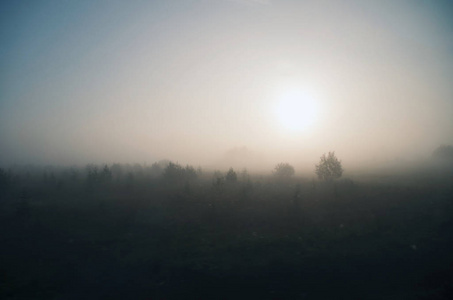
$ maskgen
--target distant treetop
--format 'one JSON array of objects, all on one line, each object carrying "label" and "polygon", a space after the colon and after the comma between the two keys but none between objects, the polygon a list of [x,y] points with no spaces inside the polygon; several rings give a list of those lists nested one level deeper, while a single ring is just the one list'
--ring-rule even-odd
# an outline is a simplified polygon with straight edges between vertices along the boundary
[{"label": "distant treetop", "polygon": [[441,145],[435,150],[434,151],[432,155],[435,158],[440,159],[444,159],[453,160],[453,146],[449,145]]},{"label": "distant treetop", "polygon": [[280,163],[276,165],[273,172],[273,175],[284,178],[285,177],[287,178],[293,176],[295,173],[294,167],[287,163]]}]

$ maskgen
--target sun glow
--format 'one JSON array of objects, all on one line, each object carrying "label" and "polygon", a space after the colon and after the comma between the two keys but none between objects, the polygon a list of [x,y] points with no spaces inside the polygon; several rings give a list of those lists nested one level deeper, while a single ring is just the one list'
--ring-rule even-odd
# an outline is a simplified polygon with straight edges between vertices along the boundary
[{"label": "sun glow", "polygon": [[293,89],[291,90],[287,90],[279,95],[277,98],[277,102],[274,110],[277,120],[285,129],[293,131],[303,131],[311,127],[316,120],[318,112],[318,107],[317,103],[309,94],[297,89]]}]

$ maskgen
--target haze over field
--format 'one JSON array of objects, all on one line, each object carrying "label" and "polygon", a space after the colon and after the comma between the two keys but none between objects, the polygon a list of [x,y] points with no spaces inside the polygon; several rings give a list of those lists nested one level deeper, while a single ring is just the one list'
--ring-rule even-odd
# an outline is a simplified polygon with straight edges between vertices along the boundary
[{"label": "haze over field", "polygon": [[15,1],[0,4],[0,165],[32,163],[45,164],[74,164],[128,162],[150,162],[165,159],[198,165],[215,164],[225,158],[240,161],[251,155],[251,165],[273,165],[282,160],[301,167],[304,162],[311,169],[322,153],[333,150],[347,167],[355,164],[388,162],[398,158],[416,158],[428,156],[440,144],[453,144],[453,5],[448,1],[374,1],[206,0],[162,1],[49,1]]}]

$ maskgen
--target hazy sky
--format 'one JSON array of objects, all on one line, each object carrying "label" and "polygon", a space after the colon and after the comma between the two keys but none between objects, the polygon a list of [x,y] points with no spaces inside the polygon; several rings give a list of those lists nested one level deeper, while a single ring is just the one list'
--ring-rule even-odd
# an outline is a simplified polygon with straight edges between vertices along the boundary
[{"label": "hazy sky", "polygon": [[[273,0],[56,1],[2,1],[0,7],[0,165],[8,165],[16,163],[69,164],[128,162],[149,163],[165,158],[185,163],[208,164],[217,160],[231,148],[244,147],[270,162],[315,162],[322,153],[333,149],[346,165],[355,161],[383,161],[407,156],[428,155],[441,144],[453,144],[453,5],[448,1],[307,1]],[[299,130],[287,129],[275,113],[286,92],[296,90],[310,98],[316,107],[312,122]],[[293,112],[304,108],[294,107]]]}]

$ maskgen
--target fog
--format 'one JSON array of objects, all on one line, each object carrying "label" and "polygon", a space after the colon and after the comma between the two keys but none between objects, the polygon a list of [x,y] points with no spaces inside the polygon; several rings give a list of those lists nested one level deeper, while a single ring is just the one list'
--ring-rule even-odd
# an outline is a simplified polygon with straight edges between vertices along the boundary
[{"label": "fog", "polygon": [[[377,166],[426,161],[441,144],[453,144],[453,6],[447,1],[340,1],[193,0],[189,1],[64,1],[15,2],[1,4],[0,35],[0,165],[27,164],[43,164],[84,165],[90,163],[151,163],[164,159],[215,169],[229,167],[268,170],[281,160],[293,164],[298,172],[312,172],[321,154],[333,150],[342,161],[346,171],[361,166]],[[291,128],[283,126],[290,115],[276,116],[277,106],[291,89],[308,96],[314,108],[310,115],[303,114],[309,107],[288,107],[311,122],[297,123]]]},{"label": "fog", "polygon": [[453,76],[453,1],[273,0],[62,0],[0,1],[0,229],[0,299],[235,299],[329,299],[453,299]]}]

